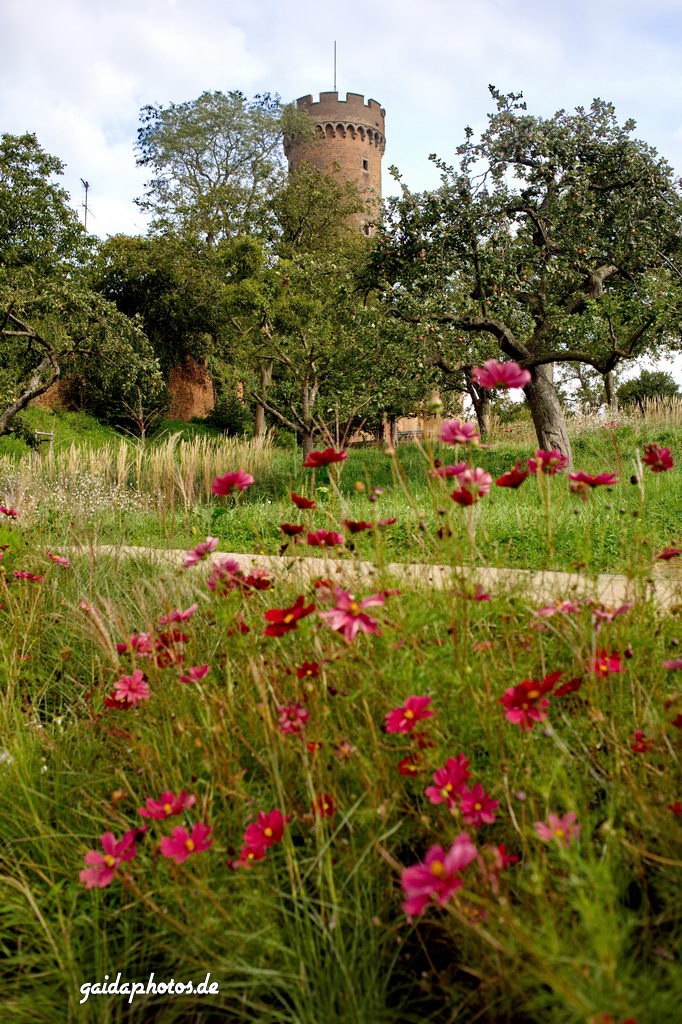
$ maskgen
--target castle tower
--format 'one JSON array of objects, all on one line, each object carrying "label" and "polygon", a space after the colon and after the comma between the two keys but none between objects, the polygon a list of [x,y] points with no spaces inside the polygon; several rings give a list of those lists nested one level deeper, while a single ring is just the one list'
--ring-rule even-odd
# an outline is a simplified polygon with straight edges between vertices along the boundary
[{"label": "castle tower", "polygon": [[[290,172],[306,162],[326,173],[337,173],[344,179],[357,185],[361,193],[365,193],[378,215],[381,195],[381,162],[385,147],[384,125],[386,112],[376,100],[370,99],[365,103],[363,94],[346,93],[346,100],[340,100],[336,91],[320,93],[319,101],[314,102],[311,94],[296,100],[299,109],[307,112],[315,122],[315,140],[301,143],[286,141],[284,146]],[[369,235],[375,231],[369,215],[357,214],[353,218],[359,228]]]}]

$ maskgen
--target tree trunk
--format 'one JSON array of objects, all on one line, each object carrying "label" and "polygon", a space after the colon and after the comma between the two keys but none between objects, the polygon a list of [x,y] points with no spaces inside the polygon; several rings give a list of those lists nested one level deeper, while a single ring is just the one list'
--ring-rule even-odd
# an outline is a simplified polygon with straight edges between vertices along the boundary
[{"label": "tree trunk", "polygon": [[603,379],[607,410],[610,414],[615,415],[617,412],[617,402],[615,392],[613,375],[612,371],[609,371],[603,375]]},{"label": "tree trunk", "polygon": [[[261,364],[260,369],[260,391],[264,398],[266,397],[272,380],[273,370],[273,362],[269,361]],[[265,409],[262,404],[258,403],[255,405],[253,432],[254,437],[262,437],[265,433],[266,429],[265,422]]]},{"label": "tree trunk", "polygon": [[314,435],[312,430],[311,430],[301,432],[301,439],[303,451],[304,461],[313,450],[313,443]]},{"label": "tree trunk", "polygon": [[532,381],[523,389],[528,401],[540,448],[546,450],[559,449],[569,460],[569,465],[572,464],[572,453],[565,418],[552,379],[552,366],[542,365],[531,369]]},{"label": "tree trunk", "polygon": [[398,441],[397,420],[397,416],[393,414],[386,414],[384,422],[384,440],[386,444],[393,448],[397,446]]},{"label": "tree trunk", "polygon": [[467,391],[473,405],[481,437],[484,438],[488,435],[490,427],[490,395],[488,390],[478,386],[467,379]]}]

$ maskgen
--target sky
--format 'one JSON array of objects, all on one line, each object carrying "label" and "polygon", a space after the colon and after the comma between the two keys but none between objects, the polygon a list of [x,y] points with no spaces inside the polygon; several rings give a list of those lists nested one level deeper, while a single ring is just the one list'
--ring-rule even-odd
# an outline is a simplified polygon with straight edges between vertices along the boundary
[{"label": "sky", "polygon": [[3,56],[0,66],[0,132],[34,132],[42,146],[67,164],[62,182],[82,216],[83,178],[89,182],[90,230],[100,235],[145,232],[146,222],[133,200],[143,194],[146,171],[135,164],[135,142],[141,106],[191,100],[206,90],[278,93],[284,101],[333,88],[333,40],[337,40],[338,89],[378,99],[386,109],[385,193],[392,189],[387,167],[396,164],[410,188],[421,190],[439,183],[429,153],[451,160],[467,124],[480,131],[491,108],[489,82],[504,91],[523,91],[530,113],[550,116],[558,109],[588,106],[594,96],[613,102],[622,121],[631,116],[637,121],[636,135],[653,145],[682,174],[682,0],[453,0],[316,0],[75,0],[1,0],[0,21]]}]

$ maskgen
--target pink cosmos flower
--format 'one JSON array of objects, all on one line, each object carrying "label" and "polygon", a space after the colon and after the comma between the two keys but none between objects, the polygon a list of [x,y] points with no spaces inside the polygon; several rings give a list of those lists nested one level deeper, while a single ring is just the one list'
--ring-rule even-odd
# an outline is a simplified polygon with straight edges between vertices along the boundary
[{"label": "pink cosmos flower", "polygon": [[372,606],[383,606],[385,602],[385,597],[377,592],[358,602],[348,590],[338,590],[336,596],[336,604],[331,610],[319,612],[320,617],[324,619],[332,630],[340,632],[346,641],[351,642],[359,631],[369,634],[373,633],[380,634],[379,624],[376,620],[364,612],[364,608]]},{"label": "pink cosmos flower", "polygon": [[466,823],[479,827],[483,824],[492,824],[495,819],[495,811],[499,806],[499,801],[493,798],[483,789],[482,785],[477,783],[470,790],[466,790],[462,793],[460,801],[460,809]]},{"label": "pink cosmos flower", "polygon": [[557,600],[551,605],[544,606],[532,612],[534,616],[546,618],[552,617],[557,614],[571,614],[580,611],[581,607],[580,602],[564,601]]},{"label": "pink cosmos flower", "polygon": [[313,678],[319,676],[321,671],[320,663],[316,662],[312,662],[304,661],[295,671],[296,676],[301,679],[308,678]]},{"label": "pink cosmos flower", "polygon": [[237,471],[229,472],[223,476],[214,478],[211,488],[212,492],[219,496],[229,495],[235,489],[241,492],[254,483],[254,477],[250,474],[239,468]]},{"label": "pink cosmos flower", "polygon": [[315,532],[307,534],[307,544],[311,546],[330,547],[339,546],[344,543],[344,537],[338,532],[321,529]]},{"label": "pink cosmos flower", "polygon": [[304,708],[302,704],[295,702],[289,702],[288,704],[277,707],[278,718],[277,721],[277,727],[282,733],[290,735],[301,735],[309,718],[309,712]]},{"label": "pink cosmos flower", "polygon": [[592,613],[595,620],[601,620],[607,623],[611,623],[618,616],[626,613],[634,606],[634,602],[627,602],[616,608],[594,607]]},{"label": "pink cosmos flower", "polygon": [[507,471],[500,476],[495,482],[497,486],[506,487],[516,489],[526,480],[530,473],[530,470],[521,470],[521,460],[519,459],[511,470]]},{"label": "pink cosmos flower", "polygon": [[[396,767],[401,775],[412,777],[426,772],[428,769],[422,766],[417,755],[411,754],[399,760]],[[427,795],[429,791],[427,788]]]},{"label": "pink cosmos flower", "polygon": [[13,574],[15,578],[20,579],[24,579],[35,582],[44,582],[44,577],[35,574],[30,572],[23,571],[13,570]]},{"label": "pink cosmos flower", "polygon": [[300,496],[291,491],[290,496],[295,505],[299,508],[304,509],[316,509],[317,507],[315,501],[304,497],[305,496]]},{"label": "pink cosmos flower", "polygon": [[311,806],[311,811],[316,817],[323,818],[332,818],[336,811],[336,802],[330,794],[325,793],[316,796]]},{"label": "pink cosmos flower", "polygon": [[599,677],[605,677],[612,673],[618,673],[624,671],[625,666],[622,664],[620,654],[617,652],[608,653],[603,649],[598,651],[595,658],[590,659],[588,664],[589,670]]},{"label": "pink cosmos flower", "polygon": [[469,465],[465,460],[456,464],[443,466],[439,465],[430,470],[431,475],[436,478],[447,479],[453,477],[458,477],[464,472],[469,469]]},{"label": "pink cosmos flower", "polygon": [[431,803],[436,804],[445,803],[448,808],[456,807],[458,797],[461,795],[470,776],[468,759],[461,753],[457,758],[449,757],[446,761],[444,767],[437,769],[433,775],[434,786],[426,788],[425,793]]},{"label": "pink cosmos flower", "polygon": [[444,421],[441,425],[438,437],[443,442],[454,445],[458,444],[479,443],[481,434],[474,423],[466,423],[458,419]]},{"label": "pink cosmos flower", "polygon": [[404,705],[389,712],[385,717],[385,727],[387,733],[411,733],[418,721],[434,716],[435,712],[427,707],[433,699],[429,696],[411,696],[405,701]]},{"label": "pink cosmos flower", "polygon": [[194,823],[191,832],[181,826],[175,827],[172,831],[171,837],[162,837],[159,850],[164,857],[175,860],[177,864],[183,863],[190,854],[204,851],[212,845],[214,840],[207,838],[213,829],[204,823]]},{"label": "pink cosmos flower", "polygon": [[351,534],[355,534],[367,530],[373,529],[373,523],[365,521],[352,521],[345,519],[343,521],[344,526],[348,529]]},{"label": "pink cosmos flower", "polygon": [[285,536],[296,536],[305,532],[306,527],[301,524],[297,524],[281,523],[279,528]]},{"label": "pink cosmos flower", "polygon": [[488,389],[497,389],[520,388],[524,387],[531,381],[531,375],[529,371],[521,368],[516,362],[510,361],[501,363],[491,358],[485,362],[482,368],[475,368],[472,373],[472,380],[479,385]]},{"label": "pink cosmos flower", "polygon": [[234,559],[228,557],[212,564],[211,569],[206,582],[208,589],[215,593],[224,594],[240,586],[244,578],[244,574],[239,563]]},{"label": "pink cosmos flower", "polygon": [[581,688],[583,679],[580,677],[574,677],[563,684],[553,691],[553,696],[557,698],[566,695],[576,692]]},{"label": "pink cosmos flower", "polygon": [[128,642],[117,643],[116,648],[119,653],[126,653],[130,646],[130,650],[139,657],[150,657],[154,652],[156,648],[156,642],[152,640],[150,634],[145,632],[137,634],[131,634]]},{"label": "pink cosmos flower", "polygon": [[220,539],[213,537],[207,537],[205,541],[198,543],[194,549],[187,553],[187,557],[183,564],[183,568],[188,568],[203,560],[213,551],[217,548]]},{"label": "pink cosmos flower", "polygon": [[535,457],[527,459],[527,465],[530,473],[535,474],[540,473],[544,475],[554,475],[559,471],[564,469],[569,463],[568,458],[560,451],[556,449],[549,451],[540,449],[535,452]]},{"label": "pink cosmos flower", "polygon": [[102,835],[100,841],[104,853],[94,849],[86,852],[84,860],[88,867],[81,870],[79,875],[80,881],[88,888],[98,887],[103,888],[110,884],[120,864],[129,861],[136,856],[135,840],[147,830],[145,828],[133,829],[124,833],[118,842],[112,833],[106,832]]},{"label": "pink cosmos flower", "polygon": [[252,864],[265,858],[267,850],[263,847],[259,847],[243,845],[238,859],[229,862],[229,867],[234,870],[251,866]]},{"label": "pink cosmos flower", "polygon": [[0,506],[0,514],[3,514],[9,517],[16,518],[21,514],[17,510],[9,508],[4,506]]},{"label": "pink cosmos flower", "polygon": [[330,447],[322,451],[314,451],[309,454],[303,463],[303,466],[309,468],[319,468],[334,463],[341,462],[347,458],[347,452],[343,451],[336,451]]},{"label": "pink cosmos flower", "polygon": [[173,610],[170,613],[159,618],[159,624],[170,624],[179,621],[186,621],[191,618],[198,608],[198,603],[194,603],[185,610]]},{"label": "pink cosmos flower", "polygon": [[210,670],[210,666],[207,663],[200,666],[191,666],[185,669],[185,674],[179,676],[179,680],[189,684],[199,682],[207,675]]},{"label": "pink cosmos flower", "polygon": [[678,557],[682,554],[682,548],[667,547],[654,555],[657,560],[669,560]]},{"label": "pink cosmos flower", "polygon": [[655,443],[643,445],[645,454],[642,460],[646,465],[650,466],[653,472],[662,472],[673,468],[674,463],[669,447],[662,447]]},{"label": "pink cosmos flower", "polygon": [[575,493],[580,493],[586,488],[593,488],[599,486],[606,486],[615,485],[619,479],[617,474],[602,473],[596,475],[592,475],[582,472],[568,473],[568,477],[571,482],[570,490]]},{"label": "pink cosmos flower", "polygon": [[534,827],[537,834],[543,841],[555,841],[567,848],[571,842],[578,837],[581,831],[581,825],[576,824],[577,815],[573,812],[569,812],[562,818],[553,813],[549,814],[547,823],[543,822],[535,822]]},{"label": "pink cosmos flower", "polygon": [[632,740],[629,748],[634,752],[639,753],[646,753],[650,751],[655,744],[654,740],[646,737],[642,730],[635,730],[632,735]]},{"label": "pink cosmos flower", "polygon": [[467,467],[458,477],[457,481],[459,486],[450,496],[456,503],[466,506],[472,505],[481,497],[489,492],[492,484],[492,476],[479,467],[473,468]]},{"label": "pink cosmos flower", "polygon": [[547,716],[546,710],[549,706],[549,701],[545,694],[549,693],[561,676],[561,672],[557,671],[548,675],[540,680],[524,680],[516,686],[507,689],[499,701],[505,708],[504,714],[509,721],[520,726],[522,730],[529,731],[533,728],[535,723],[545,720]]},{"label": "pink cosmos flower", "polygon": [[54,554],[50,552],[47,552],[47,558],[64,568],[69,568],[71,564],[69,558],[64,556],[59,556]]},{"label": "pink cosmos flower", "polygon": [[114,684],[114,690],[113,695],[115,700],[124,702],[129,706],[134,706],[150,697],[150,689],[146,681],[144,673],[139,669],[135,669],[131,676],[122,675]]},{"label": "pink cosmos flower", "polygon": [[443,906],[457,889],[463,884],[460,874],[477,856],[477,851],[466,832],[456,837],[451,847],[446,853],[441,845],[434,845],[428,851],[423,862],[404,869],[401,876],[401,884],[406,896],[402,908],[408,917],[418,916],[424,911],[429,902],[433,901],[439,906]]},{"label": "pink cosmos flower", "polygon": [[305,599],[303,595],[299,595],[291,607],[280,609],[271,609],[265,612],[264,616],[268,624],[263,631],[265,635],[278,637],[297,628],[297,624],[300,619],[307,616],[313,612],[315,608],[314,602],[305,607]]},{"label": "pink cosmos flower", "polygon": [[246,848],[266,849],[281,841],[288,818],[282,815],[281,811],[274,809],[269,812],[260,812],[256,821],[247,827],[244,834],[244,844]]},{"label": "pink cosmos flower", "polygon": [[664,660],[661,665],[668,670],[677,670],[682,669],[682,657],[677,659],[669,660]]},{"label": "pink cosmos flower", "polygon": [[156,819],[164,819],[171,816],[180,814],[195,804],[197,798],[183,790],[176,796],[172,791],[164,791],[158,799],[146,798],[145,807],[139,809],[138,813],[143,817]]}]

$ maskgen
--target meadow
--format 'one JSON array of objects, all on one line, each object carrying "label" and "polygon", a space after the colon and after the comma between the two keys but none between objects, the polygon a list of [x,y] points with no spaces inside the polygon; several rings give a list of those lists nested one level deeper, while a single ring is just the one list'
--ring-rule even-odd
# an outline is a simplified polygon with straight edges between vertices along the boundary
[{"label": "meadow", "polygon": [[[142,445],[95,431],[32,455],[0,450],[0,640],[1,996],[3,1018],[17,1022],[339,1024],[512,1022],[516,1024],[664,1024],[675,1019],[682,999],[679,883],[682,812],[679,602],[657,605],[646,582],[654,573],[675,575],[682,533],[679,468],[652,468],[643,444],[679,449],[680,421],[671,408],[644,419],[575,427],[574,468],[589,474],[616,473],[619,482],[570,491],[565,471],[531,474],[517,489],[493,484],[470,504],[450,497],[455,483],[436,472],[463,457],[497,478],[536,451],[525,425],[496,432],[489,449],[433,443],[351,451],[343,461],[306,469],[298,451],[185,431]],[[352,592],[323,578],[301,582],[293,571],[243,572],[224,552],[332,556],[374,563],[374,582]],[[469,575],[479,565],[576,569],[587,578],[584,593],[560,586],[549,604],[516,584],[481,593]],[[385,568],[393,560],[458,566],[452,587],[408,587]],[[608,608],[589,596],[590,577],[601,571],[627,574],[632,594],[620,607]],[[96,548],[111,544],[187,550],[186,566],[146,554],[106,556]],[[179,983],[184,990],[104,994],[89,986],[145,984],[153,971],[156,984]],[[305,543],[317,531],[331,532],[327,547]],[[215,991],[189,992],[209,974]],[[281,532],[281,524],[305,527],[298,537]],[[255,479],[239,491],[238,468]],[[318,506],[300,509],[291,492]]]}]

